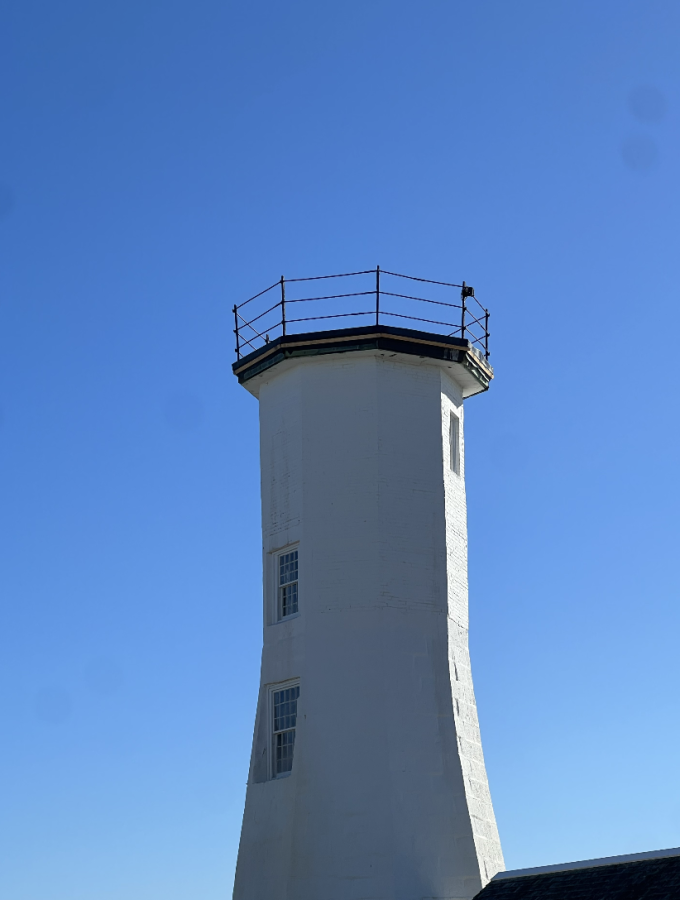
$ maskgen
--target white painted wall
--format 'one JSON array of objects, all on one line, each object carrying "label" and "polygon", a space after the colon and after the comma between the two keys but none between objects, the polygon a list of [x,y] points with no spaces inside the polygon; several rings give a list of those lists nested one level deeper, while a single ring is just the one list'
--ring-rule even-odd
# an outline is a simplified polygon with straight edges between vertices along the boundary
[{"label": "white painted wall", "polygon": [[[462,397],[455,381],[456,365],[376,350],[284,361],[271,369],[259,384],[264,568],[264,641],[260,695],[234,893],[237,900],[468,900],[504,865],[482,755],[467,643],[467,542]],[[267,686],[294,678],[301,680],[294,767],[289,778],[269,780]],[[274,622],[274,552],[292,543],[299,543],[300,615],[288,621]],[[449,421],[452,408],[460,416],[460,477],[449,469]]]}]

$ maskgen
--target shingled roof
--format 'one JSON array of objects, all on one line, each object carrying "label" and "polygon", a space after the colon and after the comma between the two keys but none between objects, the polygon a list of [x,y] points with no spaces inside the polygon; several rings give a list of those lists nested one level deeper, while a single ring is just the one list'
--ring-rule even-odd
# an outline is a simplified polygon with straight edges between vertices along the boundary
[{"label": "shingled roof", "polygon": [[475,898],[475,900],[680,900],[680,848],[668,850],[562,864],[551,866],[498,873]]}]

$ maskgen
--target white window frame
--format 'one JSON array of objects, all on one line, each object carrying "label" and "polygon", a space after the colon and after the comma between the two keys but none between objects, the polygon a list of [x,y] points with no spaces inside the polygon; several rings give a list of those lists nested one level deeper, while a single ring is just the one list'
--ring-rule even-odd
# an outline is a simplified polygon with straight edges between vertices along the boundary
[{"label": "white window frame", "polygon": [[[274,729],[274,695],[280,691],[295,688],[300,688],[300,679],[296,678],[284,682],[268,685],[268,740],[269,776],[270,780],[278,780],[289,777],[292,773],[292,764],[289,771],[278,773],[276,771],[276,750],[275,745],[276,735],[287,730],[293,730],[296,734],[295,741],[297,738],[297,719],[299,715],[299,707],[296,713],[296,724],[294,729],[287,729],[277,732]],[[293,749],[293,764],[295,757]],[[299,705],[299,693],[297,700]]]},{"label": "white window frame", "polygon": [[[295,542],[271,552],[271,562],[269,566],[270,596],[270,613],[269,620],[272,625],[290,621],[300,615],[300,552],[299,543]],[[297,586],[297,611],[283,616],[281,586],[279,582],[280,578],[280,558],[291,552],[297,552],[298,571]]]},{"label": "white window frame", "polygon": [[460,449],[461,433],[460,418],[457,412],[451,409],[449,420],[449,468],[455,474],[460,476],[461,464],[460,466],[461,456]]}]

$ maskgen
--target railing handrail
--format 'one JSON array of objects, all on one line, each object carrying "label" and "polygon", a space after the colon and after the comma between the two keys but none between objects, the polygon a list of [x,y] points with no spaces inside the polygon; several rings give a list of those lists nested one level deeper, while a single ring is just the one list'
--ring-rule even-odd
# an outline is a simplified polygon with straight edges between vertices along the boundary
[{"label": "railing handrail", "polygon": [[[401,274],[382,269],[378,266],[374,269],[339,274],[287,279],[283,276],[276,282],[240,304],[233,307],[237,358],[241,358],[243,345],[255,350],[260,349],[252,342],[262,340],[266,345],[270,340],[270,333],[280,329],[283,336],[287,335],[287,326],[296,323],[359,316],[375,316],[375,325],[385,324],[385,318],[399,318],[453,329],[448,336],[457,336],[468,340],[470,344],[481,347],[487,360],[489,356],[489,312],[476,297],[473,288],[465,283],[457,284]],[[286,297],[286,285],[337,278],[345,278],[375,274],[375,287],[371,290],[347,292],[313,297]],[[352,297],[362,297],[375,295],[374,309],[336,312],[313,316],[292,318],[286,313],[289,304],[346,299]],[[445,288],[460,288],[460,302],[450,302],[385,290],[380,281],[381,275],[390,277],[406,279]],[[392,297],[417,303],[425,303],[460,310],[460,324],[431,319],[385,308],[381,303],[381,297]],[[248,320],[240,311],[248,304],[262,297],[279,285],[281,293],[280,300]],[[279,308],[281,318],[268,327],[260,325],[255,329],[254,324]],[[247,328],[253,333],[243,333]]]}]

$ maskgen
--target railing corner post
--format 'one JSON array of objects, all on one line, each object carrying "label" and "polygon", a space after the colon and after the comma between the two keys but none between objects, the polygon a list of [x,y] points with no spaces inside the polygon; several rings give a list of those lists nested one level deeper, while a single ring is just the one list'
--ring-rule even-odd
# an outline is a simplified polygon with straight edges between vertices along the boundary
[{"label": "railing corner post", "polygon": [[285,336],[286,334],[285,302],[285,280],[283,274],[280,281],[281,287],[281,293],[282,327],[282,335]]},{"label": "railing corner post", "polygon": [[462,305],[461,328],[461,338],[465,340],[465,334],[466,328],[465,324],[466,304],[466,285],[465,281],[462,282],[461,297]]},{"label": "railing corner post", "polygon": [[236,350],[237,360],[240,359],[240,349],[239,334],[237,306],[235,304],[233,308],[235,327],[234,331],[236,339]]},{"label": "railing corner post", "polygon": [[376,326],[380,325],[379,324],[380,295],[380,268],[378,265],[376,268]]}]

